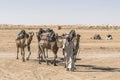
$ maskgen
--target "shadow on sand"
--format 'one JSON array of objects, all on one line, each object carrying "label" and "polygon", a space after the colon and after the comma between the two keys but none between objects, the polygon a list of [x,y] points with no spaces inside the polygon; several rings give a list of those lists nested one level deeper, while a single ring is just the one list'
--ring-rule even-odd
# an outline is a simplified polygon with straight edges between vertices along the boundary
[{"label": "shadow on sand", "polygon": [[[91,65],[81,65],[83,64],[79,65],[80,64],[76,65],[76,70],[73,72],[120,72],[120,68],[114,68],[101,66]],[[65,63],[63,58],[59,58],[56,60],[57,66],[63,66],[64,69]],[[31,60],[33,61],[36,62],[40,62],[36,59]],[[51,58],[50,59],[49,57],[48,62],[51,63]],[[46,62],[45,61],[44,59],[42,62],[41,60],[41,64]],[[78,59],[76,60],[80,60],[82,59]],[[48,64],[51,65],[53,64]]]},{"label": "shadow on sand", "polygon": [[120,68],[115,68],[105,67],[101,67],[93,65],[76,65],[77,70],[74,72],[120,72]]}]

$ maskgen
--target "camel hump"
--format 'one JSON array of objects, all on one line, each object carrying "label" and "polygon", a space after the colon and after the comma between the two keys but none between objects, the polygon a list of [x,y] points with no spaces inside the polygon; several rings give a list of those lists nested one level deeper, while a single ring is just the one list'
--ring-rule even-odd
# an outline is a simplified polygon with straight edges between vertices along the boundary
[{"label": "camel hump", "polygon": [[22,30],[17,34],[16,39],[16,40],[23,39],[27,33],[26,32],[25,30]]},{"label": "camel hump", "polygon": [[38,32],[39,35],[43,33],[46,33],[48,31],[46,29],[40,28]]},{"label": "camel hump", "polygon": [[55,31],[54,33],[53,29],[47,28],[49,29],[40,28],[37,34],[38,42],[40,39],[43,40],[54,41],[55,39]]},{"label": "camel hump", "polygon": [[48,38],[49,33],[47,31],[46,33],[42,33],[41,36],[41,40],[47,40]]}]

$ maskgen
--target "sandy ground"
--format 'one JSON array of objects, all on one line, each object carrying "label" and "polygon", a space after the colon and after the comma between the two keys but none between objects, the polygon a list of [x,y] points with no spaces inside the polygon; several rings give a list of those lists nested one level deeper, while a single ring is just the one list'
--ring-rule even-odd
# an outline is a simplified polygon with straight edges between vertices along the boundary
[{"label": "sandy ground", "polygon": [[[58,54],[57,65],[59,66],[47,65],[44,61],[42,64],[38,64],[37,53],[38,49],[37,48],[37,43],[36,34],[31,44],[31,48],[32,54],[30,60],[25,62],[22,62],[21,57],[19,54],[20,59],[18,60],[16,60],[16,49],[15,40],[16,34],[21,30],[0,30],[0,42],[1,40],[0,49],[0,80],[120,80],[120,37],[120,30],[77,30],[75,31],[81,35],[81,37],[79,53],[77,57],[78,59],[76,63],[76,67],[77,69],[73,72],[68,72],[64,67],[64,62],[60,59],[63,58],[61,51],[61,49],[59,50]],[[91,40],[90,37],[91,37],[96,33],[101,34],[102,40]],[[109,40],[105,40],[105,35],[107,34],[112,34],[113,36],[113,40],[107,41]],[[58,30],[54,29],[56,32],[60,34],[64,32],[65,33],[69,31],[70,30]],[[50,60],[53,56],[53,55],[50,50],[49,53],[49,58]],[[34,31],[35,32],[39,30],[27,30],[27,32],[32,31]],[[26,57],[27,55],[27,50],[26,52]]]}]

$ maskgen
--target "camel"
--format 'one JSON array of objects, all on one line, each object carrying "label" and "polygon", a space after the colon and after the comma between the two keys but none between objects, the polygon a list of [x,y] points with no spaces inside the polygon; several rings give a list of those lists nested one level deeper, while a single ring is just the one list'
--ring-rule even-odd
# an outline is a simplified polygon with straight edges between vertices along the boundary
[{"label": "camel", "polygon": [[[53,33],[53,30],[49,28],[45,29],[44,28],[40,28],[38,32],[36,32],[36,36],[38,41],[38,57],[39,55],[39,43],[41,39],[41,35],[44,35],[41,33],[45,33],[43,34],[47,33],[47,36],[45,37],[50,37],[51,34],[49,33]],[[48,58],[48,49],[46,47],[46,57],[44,53],[44,57]],[[41,57],[43,61],[43,56],[41,56]]]},{"label": "camel", "polygon": [[112,36],[113,35],[107,34],[106,36],[106,40],[112,40],[113,39]]},{"label": "camel", "polygon": [[77,53],[80,53],[78,52],[79,50],[79,49],[80,37],[81,37],[78,33],[72,40],[74,44],[74,52],[75,62],[76,60]]},{"label": "camel", "polygon": [[[47,64],[48,64],[48,60],[46,59],[49,58],[44,55],[47,53],[48,56],[48,49],[49,49],[53,52],[54,56],[54,58],[52,62],[50,63],[54,64],[55,67],[56,65],[56,61],[58,48],[57,45],[56,37],[53,31],[54,36],[48,31],[44,32],[39,34],[39,32],[37,33],[38,45],[38,52],[39,60],[39,64],[41,64],[41,60],[43,59],[43,55]],[[50,36],[51,35],[53,36]],[[49,39],[50,38],[52,39]],[[46,48],[46,51],[45,50]]]},{"label": "camel", "polygon": [[101,36],[99,34],[95,34],[92,39],[92,36],[91,39],[97,40],[101,40]]},{"label": "camel", "polygon": [[26,59],[27,60],[29,60],[30,54],[31,56],[30,46],[32,39],[34,35],[34,33],[33,32],[29,32],[27,35],[27,33],[22,36],[24,37],[20,39],[16,39],[16,43],[17,51],[17,58],[15,59],[19,59],[18,55],[19,53],[19,49],[21,49],[21,51],[22,61],[25,62],[25,51],[25,47],[27,47],[29,54],[27,58]]},{"label": "camel", "polygon": [[[43,55],[48,65],[47,59],[48,57],[48,49],[51,49],[54,54],[54,59],[52,63],[54,63],[54,65],[56,65],[55,61],[57,57],[57,52],[59,48],[62,48],[63,44],[63,40],[67,34],[63,34],[62,36],[58,36],[58,35],[57,33],[55,39],[54,37],[55,40],[51,42],[48,42],[48,38],[47,35],[50,33],[46,33],[46,36],[44,33],[44,35],[40,34],[40,35],[37,33],[35,34],[37,34],[38,42],[38,49],[39,59],[39,63],[41,63],[40,60],[43,59]],[[79,48],[80,36],[78,33],[77,36],[74,30],[71,30],[70,33],[70,39],[73,40],[74,44],[75,44],[74,47],[75,48],[74,52],[75,56],[77,55]],[[64,57],[65,59],[64,50],[63,52]],[[40,38],[44,38],[43,40]],[[44,40],[45,38],[46,37],[46,40]],[[44,55],[47,54],[47,56]],[[45,50],[46,48],[46,52]],[[42,35],[42,37],[41,36]]]}]

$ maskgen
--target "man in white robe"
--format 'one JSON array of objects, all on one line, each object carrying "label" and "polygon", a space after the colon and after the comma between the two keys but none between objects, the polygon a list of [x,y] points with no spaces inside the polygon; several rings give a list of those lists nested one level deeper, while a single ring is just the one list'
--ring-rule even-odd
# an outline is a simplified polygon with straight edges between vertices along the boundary
[{"label": "man in white robe", "polygon": [[73,51],[74,49],[74,45],[72,41],[68,38],[66,39],[64,39],[63,42],[63,47],[64,53],[66,57],[66,65],[67,71],[74,71],[75,67],[75,65],[74,60],[75,62],[74,57]]}]

